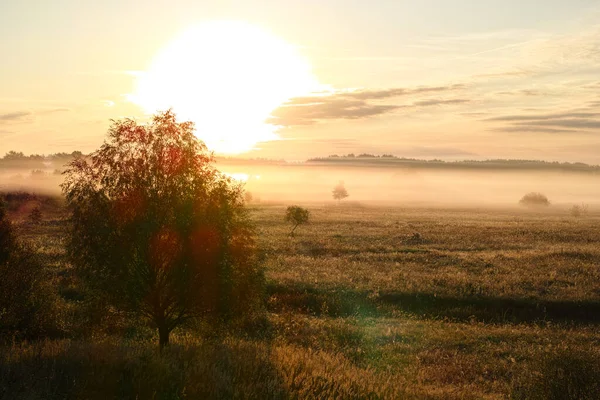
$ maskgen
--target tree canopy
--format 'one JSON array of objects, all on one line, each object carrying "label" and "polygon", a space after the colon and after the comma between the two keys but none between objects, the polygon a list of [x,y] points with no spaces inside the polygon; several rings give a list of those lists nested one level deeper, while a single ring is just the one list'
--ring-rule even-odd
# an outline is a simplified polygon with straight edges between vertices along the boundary
[{"label": "tree canopy", "polygon": [[290,206],[286,208],[286,212],[284,220],[293,224],[293,227],[290,233],[290,236],[293,236],[296,228],[300,225],[308,223],[309,219],[310,212],[306,209],[299,206]]},{"label": "tree canopy", "polygon": [[119,309],[145,316],[158,329],[160,348],[169,343],[169,334],[174,328],[193,318],[211,317],[229,319],[260,303],[259,292],[261,277],[257,264],[253,229],[244,206],[243,187],[217,170],[213,164],[213,155],[194,134],[194,125],[190,122],[177,122],[175,114],[170,110],[156,115],[148,125],[142,125],[131,119],[113,121],[104,144],[87,158],[78,158],[70,164],[62,187],[72,216],[68,252],[77,270],[93,294]]},{"label": "tree canopy", "polygon": [[332,195],[334,199],[340,201],[349,196],[349,195],[345,187],[344,182],[340,181],[334,188],[332,192]]}]

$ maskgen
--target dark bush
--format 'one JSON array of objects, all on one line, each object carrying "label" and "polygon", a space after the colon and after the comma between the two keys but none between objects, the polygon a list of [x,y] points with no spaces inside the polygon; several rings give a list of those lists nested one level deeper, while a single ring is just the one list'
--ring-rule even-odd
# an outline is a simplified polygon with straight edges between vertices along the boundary
[{"label": "dark bush", "polygon": [[544,194],[536,192],[531,192],[522,197],[519,203],[525,206],[549,206],[550,204],[549,200]]},{"label": "dark bush", "polygon": [[7,339],[14,337],[24,337],[31,338],[49,335],[58,333],[57,324],[58,320],[54,301],[47,283],[48,279],[38,256],[29,246],[17,240],[11,224],[6,215],[4,206],[0,204],[0,337]]}]

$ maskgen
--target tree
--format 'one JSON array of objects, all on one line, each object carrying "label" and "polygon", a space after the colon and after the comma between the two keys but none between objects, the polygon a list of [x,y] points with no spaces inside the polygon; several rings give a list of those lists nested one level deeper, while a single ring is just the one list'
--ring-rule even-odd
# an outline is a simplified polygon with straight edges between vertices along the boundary
[{"label": "tree", "polygon": [[284,220],[293,224],[293,227],[290,233],[290,236],[294,236],[294,232],[296,228],[300,225],[308,223],[309,219],[310,212],[306,209],[299,206],[289,206],[286,211],[286,216],[285,214]]},{"label": "tree", "polygon": [[345,198],[347,198],[349,195],[344,185],[344,181],[340,181],[334,188],[332,194],[334,199],[338,201],[338,203]]},{"label": "tree", "polygon": [[23,152],[19,152],[13,151],[12,150],[5,154],[4,159],[5,160],[22,160],[26,158],[26,157]]},{"label": "tree", "polygon": [[254,231],[244,205],[242,186],[215,169],[213,156],[202,141],[196,139],[192,122],[177,122],[175,114],[171,110],[155,115],[148,125],[139,124],[132,120],[113,121],[104,144],[87,158],[78,158],[70,162],[62,188],[72,217],[67,249],[77,271],[93,295],[121,310],[146,318],[158,331],[160,349],[168,344],[171,331],[192,318],[211,318],[226,321],[260,304],[261,275],[256,258]]}]

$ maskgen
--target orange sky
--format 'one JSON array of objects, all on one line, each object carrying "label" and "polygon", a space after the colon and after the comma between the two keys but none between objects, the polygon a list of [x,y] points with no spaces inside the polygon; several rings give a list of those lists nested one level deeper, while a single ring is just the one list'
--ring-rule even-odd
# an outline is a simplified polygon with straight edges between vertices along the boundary
[{"label": "orange sky", "polygon": [[[0,154],[12,150],[37,153],[96,149],[101,143],[111,118],[133,117],[142,119],[153,107],[174,106],[176,112],[197,122],[200,136],[220,151],[242,152],[242,156],[299,160],[336,153],[390,153],[406,157],[457,159],[520,158],[600,163],[600,35],[599,12],[595,0],[508,2],[427,0],[420,2],[382,0],[370,2],[325,0],[321,1],[159,1],[111,0],[103,2],[26,0],[1,2],[0,17]],[[235,22],[207,30],[202,28],[223,20]],[[158,65],[166,53],[170,62]]]}]

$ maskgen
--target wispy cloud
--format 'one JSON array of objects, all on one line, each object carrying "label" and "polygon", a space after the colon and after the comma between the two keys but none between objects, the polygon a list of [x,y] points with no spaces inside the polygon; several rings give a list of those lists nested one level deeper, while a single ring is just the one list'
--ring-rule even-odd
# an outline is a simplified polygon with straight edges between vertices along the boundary
[{"label": "wispy cloud", "polygon": [[483,120],[489,122],[508,122],[508,126],[492,128],[493,131],[512,132],[527,132],[550,133],[563,133],[588,132],[592,129],[596,129],[600,128],[600,113],[596,112],[588,112],[570,111],[568,112],[558,112],[541,114],[519,115],[508,115],[489,118]]},{"label": "wispy cloud", "polygon": [[17,112],[12,112],[1,114],[0,115],[0,121],[5,122],[19,122],[24,120],[32,115],[32,111],[15,111]]},{"label": "wispy cloud", "polygon": [[284,126],[307,125],[325,120],[346,119],[362,119],[389,113],[399,109],[415,107],[425,107],[458,104],[467,103],[468,99],[444,98],[438,98],[418,100],[411,103],[381,104],[379,101],[409,96],[420,97],[427,94],[458,91],[466,88],[461,83],[452,85],[410,88],[394,88],[374,90],[346,90],[320,96],[312,96],[293,98],[273,112],[267,123]]},{"label": "wispy cloud", "polygon": [[505,127],[493,128],[489,131],[499,132],[516,133],[561,133],[559,134],[566,133],[576,133],[576,130],[568,129],[563,129],[543,127],[529,126],[507,126]]},{"label": "wispy cloud", "polygon": [[271,117],[266,121],[271,124],[284,126],[303,125],[314,124],[320,120],[343,119],[357,119],[371,117],[387,113],[399,108],[398,106],[392,105],[374,105],[362,100],[334,99],[325,98],[326,100],[319,102],[302,103],[294,102],[290,105],[280,107],[273,112]]},{"label": "wispy cloud", "polygon": [[468,99],[463,99],[460,98],[456,99],[431,99],[414,102],[411,106],[418,107],[439,106],[444,105],[448,105],[463,104],[471,101]]}]

